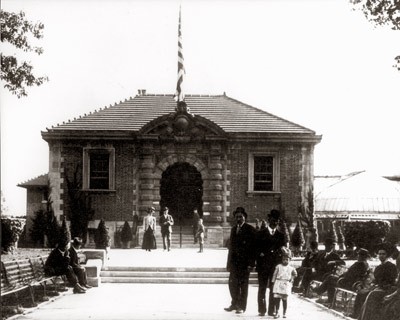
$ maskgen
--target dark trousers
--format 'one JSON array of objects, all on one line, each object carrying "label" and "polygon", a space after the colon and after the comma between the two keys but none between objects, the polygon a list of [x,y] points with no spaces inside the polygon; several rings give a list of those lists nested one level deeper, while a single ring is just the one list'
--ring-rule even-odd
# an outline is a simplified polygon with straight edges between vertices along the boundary
[{"label": "dark trousers", "polygon": [[171,233],[167,231],[168,232],[162,232],[163,246],[164,250],[168,249],[169,251],[171,244]]},{"label": "dark trousers", "polygon": [[73,270],[78,280],[78,283],[81,285],[85,285],[87,284],[87,280],[86,271],[84,267],[80,267],[82,268],[73,268]]},{"label": "dark trousers", "polygon": [[58,276],[65,275],[70,285],[74,286],[78,283],[78,279],[74,272],[73,268],[72,267],[68,265],[67,267],[60,267],[48,270],[48,272],[46,272],[47,275],[52,276]]},{"label": "dark trousers", "polygon": [[324,280],[320,286],[315,290],[317,294],[321,295],[326,291],[327,291],[328,297],[328,302],[332,302],[334,297],[335,291],[336,285],[337,287],[337,282],[339,278],[337,275],[328,275]]},{"label": "dark trousers", "polygon": [[270,316],[274,315],[275,309],[275,305],[272,290],[272,282],[271,282],[273,274],[275,267],[268,267],[258,272],[258,280],[259,284],[258,295],[258,312],[265,314],[267,310],[266,301],[266,292],[267,288],[269,289],[268,314]]},{"label": "dark trousers", "polygon": [[230,270],[229,281],[229,289],[231,297],[231,305],[237,309],[241,309],[245,312],[247,305],[248,289],[249,281],[249,277],[250,271],[246,268],[242,269],[236,267]]}]

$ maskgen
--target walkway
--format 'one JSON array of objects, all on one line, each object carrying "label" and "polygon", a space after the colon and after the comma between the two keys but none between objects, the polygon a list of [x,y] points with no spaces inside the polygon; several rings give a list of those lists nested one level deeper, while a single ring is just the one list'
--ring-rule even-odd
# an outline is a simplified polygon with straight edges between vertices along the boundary
[{"label": "walkway", "polygon": [[[84,319],[97,320],[158,319],[184,320],[189,319],[262,319],[257,312],[257,286],[252,285],[249,289],[248,308],[245,314],[239,315],[226,312],[222,309],[230,304],[228,285],[204,284],[186,285],[180,284],[110,284],[106,283],[97,288],[92,288],[85,294],[79,295],[69,292],[51,302],[46,303],[31,312],[13,318],[20,320],[80,320]],[[137,249],[119,250],[110,250],[108,265],[152,266],[211,267],[225,267],[227,250],[207,250],[202,254],[197,253],[195,249],[175,249],[170,252],[159,250],[148,252]],[[289,299],[288,319],[304,320],[321,319],[327,320],[340,319],[335,315],[294,295]]]}]

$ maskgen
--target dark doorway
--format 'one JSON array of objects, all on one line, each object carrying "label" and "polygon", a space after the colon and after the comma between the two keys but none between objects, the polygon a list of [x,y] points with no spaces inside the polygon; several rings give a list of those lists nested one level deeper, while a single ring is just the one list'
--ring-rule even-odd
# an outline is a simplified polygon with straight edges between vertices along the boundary
[{"label": "dark doorway", "polygon": [[181,225],[192,224],[193,210],[197,208],[201,218],[203,214],[202,207],[203,183],[200,172],[193,166],[188,163],[185,162],[181,163],[176,163],[170,166],[163,172],[160,187],[160,194],[161,198],[160,203],[160,208],[169,207],[169,213],[173,216],[175,221]]}]

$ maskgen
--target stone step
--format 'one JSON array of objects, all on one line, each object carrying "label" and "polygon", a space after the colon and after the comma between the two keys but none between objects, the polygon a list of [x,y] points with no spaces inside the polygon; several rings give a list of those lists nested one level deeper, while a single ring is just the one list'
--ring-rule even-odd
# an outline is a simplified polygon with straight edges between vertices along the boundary
[{"label": "stone step", "polygon": [[[184,267],[141,267],[119,266],[105,266],[100,275],[102,283],[165,283],[188,284],[228,284],[229,274],[225,268]],[[251,271],[249,280],[251,284],[257,284],[257,273]]]},{"label": "stone step", "polygon": [[[228,277],[220,278],[196,278],[174,277],[170,278],[156,277],[101,277],[101,283],[141,283],[174,284],[228,284]],[[249,284],[258,284],[257,278],[249,278]]]}]

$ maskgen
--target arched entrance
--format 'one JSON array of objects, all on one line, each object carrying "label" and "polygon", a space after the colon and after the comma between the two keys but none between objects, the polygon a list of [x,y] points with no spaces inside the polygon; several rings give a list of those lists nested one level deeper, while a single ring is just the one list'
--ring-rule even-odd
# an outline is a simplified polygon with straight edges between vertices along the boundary
[{"label": "arched entrance", "polygon": [[192,224],[193,211],[196,207],[201,217],[203,214],[202,207],[203,203],[202,199],[203,193],[203,183],[201,173],[193,166],[186,162],[178,162],[168,167],[163,173],[160,184],[160,197],[161,195],[160,205],[161,209],[165,206],[169,208],[169,212],[174,218],[174,220],[182,225],[188,224]]}]

